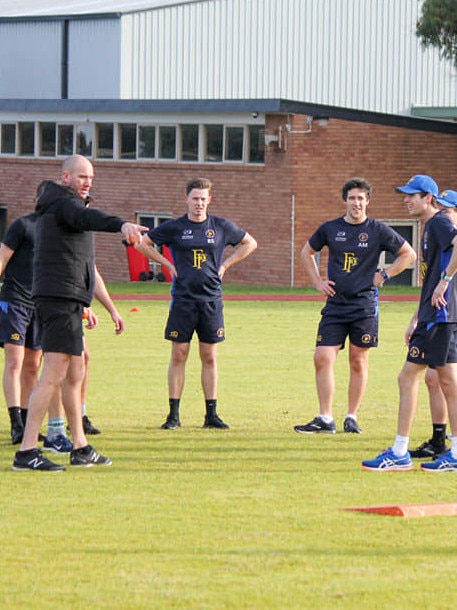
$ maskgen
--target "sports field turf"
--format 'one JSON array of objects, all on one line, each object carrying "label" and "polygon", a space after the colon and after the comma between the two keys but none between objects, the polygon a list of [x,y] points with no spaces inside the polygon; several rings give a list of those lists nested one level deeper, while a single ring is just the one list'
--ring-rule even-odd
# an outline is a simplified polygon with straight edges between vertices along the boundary
[{"label": "sports field turf", "polygon": [[[394,440],[398,398],[396,377],[404,361],[403,335],[415,303],[381,303],[381,344],[371,355],[369,386],[359,418],[363,435],[345,435],[341,431],[346,408],[347,352],[341,353],[337,362],[336,435],[296,435],[294,424],[305,423],[317,414],[312,357],[315,333],[321,302],[226,301],[227,341],[220,348],[219,414],[232,426],[229,431],[202,430],[204,408],[200,387],[197,348],[193,345],[182,406],[182,429],[173,432],[159,429],[167,412],[166,375],[170,345],[162,339],[168,304],[164,301],[118,301],[128,330],[116,338],[110,318],[97,306],[101,326],[86,334],[92,353],[88,414],[104,434],[90,439],[97,449],[113,458],[112,468],[70,469],[62,473],[10,472],[14,449],[10,443],[6,407],[2,410],[0,432],[1,498],[0,608],[95,609],[270,610],[329,608],[373,609],[430,607],[434,610],[454,607],[457,552],[454,537],[457,517],[402,518],[343,511],[344,507],[385,504],[455,502],[457,479],[454,473],[428,474],[416,469],[408,473],[372,473],[361,470],[360,460],[373,457]],[[427,438],[431,429],[424,386],[412,438],[413,447]],[[57,456],[53,459],[66,465],[69,457]]]}]

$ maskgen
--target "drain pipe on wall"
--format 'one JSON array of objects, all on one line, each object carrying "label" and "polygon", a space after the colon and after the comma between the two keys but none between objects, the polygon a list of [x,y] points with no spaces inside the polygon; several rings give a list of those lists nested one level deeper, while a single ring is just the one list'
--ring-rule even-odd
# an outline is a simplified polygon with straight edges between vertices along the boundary
[{"label": "drain pipe on wall", "polygon": [[294,289],[294,275],[295,257],[294,253],[295,241],[295,196],[296,195],[292,194],[291,201],[291,259],[290,282],[290,287]]}]

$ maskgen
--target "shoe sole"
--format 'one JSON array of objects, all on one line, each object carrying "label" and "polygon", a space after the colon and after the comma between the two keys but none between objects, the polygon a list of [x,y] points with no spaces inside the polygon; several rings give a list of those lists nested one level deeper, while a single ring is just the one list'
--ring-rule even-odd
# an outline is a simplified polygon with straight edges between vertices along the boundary
[{"label": "shoe sole", "polygon": [[374,472],[408,472],[414,470],[414,469],[413,465],[402,467],[401,466],[397,467],[380,468],[372,467],[368,467],[362,464],[362,468],[367,471]]},{"label": "shoe sole", "polygon": [[112,462],[108,463],[95,463],[91,462],[93,463],[84,463],[76,464],[70,463],[70,466],[75,467],[85,467],[104,466],[111,466],[112,464]]},{"label": "shoe sole", "polygon": [[26,467],[14,466],[14,464],[11,468],[12,471],[21,472],[29,471],[50,472],[61,472],[65,471],[65,468],[55,469],[38,469]]},{"label": "shoe sole", "polygon": [[336,432],[336,430],[316,430],[310,431],[302,430],[298,430],[295,428],[294,427],[294,431],[300,434],[335,434]]},{"label": "shoe sole", "polygon": [[423,472],[428,472],[437,473],[444,472],[448,472],[452,471],[457,472],[457,468],[455,467],[448,467],[436,469],[425,468],[422,466],[420,467]]},{"label": "shoe sole", "polygon": [[204,423],[202,427],[202,428],[211,429],[228,429],[230,428],[229,425],[225,424],[219,425],[221,424],[210,424]]}]

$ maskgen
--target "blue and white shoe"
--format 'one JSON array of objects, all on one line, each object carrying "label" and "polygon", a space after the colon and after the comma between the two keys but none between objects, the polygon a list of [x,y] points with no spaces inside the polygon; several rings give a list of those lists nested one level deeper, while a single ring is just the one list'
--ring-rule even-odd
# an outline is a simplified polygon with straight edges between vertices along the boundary
[{"label": "blue and white shoe", "polygon": [[71,441],[66,437],[62,435],[58,435],[50,441],[46,436],[43,445],[43,450],[50,451],[55,453],[66,454],[70,453],[73,449],[73,445]]},{"label": "blue and white shoe", "polygon": [[409,471],[413,470],[413,464],[409,452],[407,452],[404,456],[400,457],[397,456],[393,453],[392,448],[389,448],[374,459],[372,460],[366,460],[362,462],[362,468],[371,471]]},{"label": "blue and white shoe", "polygon": [[421,470],[428,472],[436,472],[453,471],[457,471],[457,460],[452,455],[451,450],[448,450],[447,452],[441,455],[435,460],[433,462],[425,463],[421,464]]}]

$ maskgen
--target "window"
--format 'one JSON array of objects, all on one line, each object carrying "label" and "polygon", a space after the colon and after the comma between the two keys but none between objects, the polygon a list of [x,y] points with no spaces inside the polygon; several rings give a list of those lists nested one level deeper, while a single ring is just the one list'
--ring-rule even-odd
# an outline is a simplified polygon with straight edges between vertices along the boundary
[{"label": "window", "polygon": [[34,148],[35,140],[35,124],[32,122],[22,122],[18,124],[18,133],[19,147],[18,154],[22,156],[33,156],[35,152]]},{"label": "window", "polygon": [[85,124],[81,125],[77,125],[76,128],[77,147],[76,150],[77,153],[87,157],[91,157],[92,155],[93,129],[93,125],[89,124]]},{"label": "window", "polygon": [[74,130],[73,125],[67,125],[63,124],[58,126],[58,155],[69,156],[73,154],[74,148]]},{"label": "window", "polygon": [[265,126],[249,126],[248,131],[249,129],[249,163],[264,163],[265,139]]},{"label": "window", "polygon": [[144,159],[151,159],[155,158],[155,136],[156,130],[155,126],[139,126],[138,133],[138,154],[139,158]]},{"label": "window", "polygon": [[[399,221],[385,220],[384,223],[391,227],[411,244],[416,251],[420,251],[420,232],[419,221],[397,220]],[[420,261],[416,261],[412,266],[406,269],[401,273],[390,280],[389,285],[418,286],[420,282],[419,271]],[[396,257],[388,252],[383,252],[380,257],[379,263],[379,267],[386,269],[387,275],[389,272],[389,267]]]},{"label": "window", "polygon": [[112,123],[102,123],[96,125],[97,141],[96,158],[105,158],[112,159],[114,153],[113,149],[114,143],[114,127]]},{"label": "window", "polygon": [[40,156],[52,156],[52,157],[56,155],[56,123],[40,123]]},{"label": "window", "polygon": [[173,125],[162,125],[127,123],[70,123],[22,121],[0,123],[0,155],[37,156],[49,158],[64,157],[77,153],[89,158],[93,157],[101,159],[118,160],[169,161],[193,163],[241,163],[264,164],[264,125],[185,124]]},{"label": "window", "polygon": [[243,161],[243,143],[244,127],[226,127],[225,139],[225,143],[224,160],[233,161]]},{"label": "window", "polygon": [[196,162],[198,161],[199,135],[199,125],[181,125],[181,161],[187,161]]},{"label": "window", "polygon": [[160,159],[168,159],[172,160],[176,159],[176,127],[172,126],[159,126],[159,153],[158,155]]},{"label": "window", "polygon": [[224,125],[205,125],[204,131],[206,136],[206,142],[205,140],[206,151],[203,159],[207,162],[222,162],[223,156],[223,147]]},{"label": "window", "polygon": [[120,159],[135,159],[137,152],[137,145],[136,147],[137,135],[136,124],[119,124],[120,140]]},{"label": "window", "polygon": [[1,133],[1,154],[16,154],[16,124],[2,124]]}]

